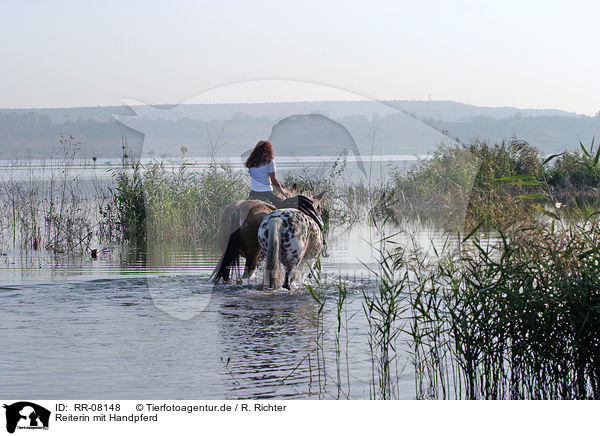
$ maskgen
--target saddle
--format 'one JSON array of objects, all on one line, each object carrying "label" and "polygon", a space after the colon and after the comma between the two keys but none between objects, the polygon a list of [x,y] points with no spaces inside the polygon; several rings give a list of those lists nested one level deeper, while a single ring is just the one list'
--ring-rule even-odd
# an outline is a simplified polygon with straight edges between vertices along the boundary
[{"label": "saddle", "polygon": [[280,208],[294,208],[299,210],[312,219],[318,226],[322,233],[324,230],[324,223],[321,217],[316,211],[314,207],[313,201],[307,197],[303,195],[297,195],[297,196],[283,200],[280,205]]}]

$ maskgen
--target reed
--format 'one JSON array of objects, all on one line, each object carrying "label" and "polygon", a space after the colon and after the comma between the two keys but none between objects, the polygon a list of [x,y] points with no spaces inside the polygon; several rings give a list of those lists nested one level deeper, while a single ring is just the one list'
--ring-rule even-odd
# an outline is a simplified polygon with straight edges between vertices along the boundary
[{"label": "reed", "polygon": [[377,278],[377,288],[375,292],[369,292],[363,291],[363,310],[369,327],[368,338],[371,362],[371,398],[376,399],[393,399],[399,396],[397,380],[398,358],[400,351],[397,347],[397,340],[404,327],[405,321],[403,315],[407,309],[405,302],[407,285],[409,277],[401,262],[402,256],[397,255],[403,249],[394,243],[394,234],[382,238],[377,249],[379,257],[379,266],[377,270],[371,270]]},{"label": "reed", "polygon": [[199,244],[214,243],[219,217],[226,204],[247,197],[248,187],[242,173],[234,170],[226,163],[211,162],[208,168],[200,172],[191,171],[183,160],[172,169],[167,168],[164,162],[154,161],[144,167],[139,163],[126,170],[118,170],[114,172],[115,186],[112,190],[113,198],[112,208],[115,212],[119,225],[119,233],[123,240],[135,243],[142,243],[150,241],[158,243]]},{"label": "reed", "polygon": [[284,186],[291,186],[296,183],[299,192],[319,193],[325,190],[326,194],[322,202],[323,211],[322,216],[328,230],[338,225],[352,225],[360,222],[369,221],[374,215],[381,216],[383,208],[380,199],[392,191],[386,186],[372,186],[362,178],[355,182],[349,182],[345,176],[347,167],[346,154],[342,153],[330,162],[326,162],[320,165],[306,166],[299,170],[289,173],[284,180]]},{"label": "reed", "polygon": [[0,173],[0,185],[2,191],[0,197],[0,222],[2,226],[3,245],[22,250],[33,250],[44,249],[56,252],[73,252],[82,253],[88,251],[95,232],[95,225],[99,219],[97,211],[90,199],[91,188],[74,169],[76,155],[81,144],[71,136],[60,136],[59,145],[52,149],[52,158],[48,162],[29,159],[15,160]]},{"label": "reed", "polygon": [[519,399],[585,399],[599,396],[600,317],[599,269],[600,261],[600,229],[597,215],[584,217],[580,222],[563,225],[556,221],[546,226],[522,228],[506,234],[498,230],[499,238],[485,240],[473,233],[436,255],[436,260],[427,266],[423,258],[418,265],[411,267],[414,278],[410,283],[410,327],[407,331],[411,337],[413,362],[415,366],[418,398]]},{"label": "reed", "polygon": [[[325,393],[327,383],[327,378],[325,354],[325,330],[324,311],[327,300],[327,295],[322,286],[322,271],[320,259],[318,259],[314,267],[310,269],[310,275],[316,284],[308,283],[303,284],[308,293],[316,303],[318,308],[315,319],[315,324],[316,328],[315,335],[315,348],[317,371],[317,377],[320,397]],[[309,356],[309,366],[311,361]]]},{"label": "reed", "polygon": [[[340,399],[344,394],[348,399],[351,391],[349,363],[349,348],[348,315],[346,303],[348,294],[348,290],[345,282],[340,278],[337,286],[335,305],[336,324],[335,337],[336,373],[337,399]],[[342,381],[342,341],[342,335],[345,342],[343,342],[346,379],[345,383]],[[346,394],[343,393],[342,387],[345,384],[346,390]]]},{"label": "reed", "polygon": [[536,219],[536,212],[529,206],[543,201],[553,204],[558,203],[573,206],[594,205],[599,201],[600,173],[597,167],[597,151],[592,144],[588,149],[581,143],[579,152],[566,152],[546,157],[534,147],[522,141],[513,138],[511,141],[493,144],[477,140],[470,144],[448,145],[441,146],[429,159],[420,161],[406,172],[397,170],[390,172],[391,183],[386,197],[394,199],[386,209],[389,216],[414,217],[432,219],[445,229],[459,230],[472,228],[487,217],[493,219],[502,229]]}]

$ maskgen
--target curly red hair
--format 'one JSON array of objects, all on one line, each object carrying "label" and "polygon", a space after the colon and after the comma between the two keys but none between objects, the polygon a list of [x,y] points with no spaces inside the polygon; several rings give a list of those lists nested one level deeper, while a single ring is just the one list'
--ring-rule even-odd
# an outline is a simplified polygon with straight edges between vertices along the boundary
[{"label": "curly red hair", "polygon": [[252,168],[261,166],[269,163],[274,159],[274,155],[271,143],[268,141],[259,141],[250,154],[248,158],[245,163],[246,168]]}]

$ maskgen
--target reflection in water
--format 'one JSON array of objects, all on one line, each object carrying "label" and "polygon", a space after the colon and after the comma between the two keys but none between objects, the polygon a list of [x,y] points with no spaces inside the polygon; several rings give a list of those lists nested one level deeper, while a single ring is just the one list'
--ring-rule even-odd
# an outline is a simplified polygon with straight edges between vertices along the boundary
[{"label": "reflection in water", "polygon": [[314,332],[316,324],[317,307],[303,294],[264,294],[253,293],[241,296],[221,305],[219,309],[219,336],[221,349],[226,367],[230,375],[231,395],[236,398],[270,398],[296,396],[307,397],[310,380],[309,367],[298,367],[299,362],[314,349]]}]

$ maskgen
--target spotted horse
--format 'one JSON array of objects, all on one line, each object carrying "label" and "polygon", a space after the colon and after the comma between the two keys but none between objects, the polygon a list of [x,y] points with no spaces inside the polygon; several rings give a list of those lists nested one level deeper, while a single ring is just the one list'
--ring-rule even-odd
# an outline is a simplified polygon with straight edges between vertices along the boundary
[{"label": "spotted horse", "polygon": [[260,225],[258,232],[258,237],[261,248],[266,254],[266,260],[264,276],[269,287],[280,287],[280,262],[285,267],[285,277],[283,287],[289,289],[297,274],[301,262],[311,265],[321,253],[324,247],[323,231],[324,225],[320,215],[320,206],[315,209],[315,202],[304,196],[298,196],[298,208],[287,208],[276,210],[266,215]]}]

